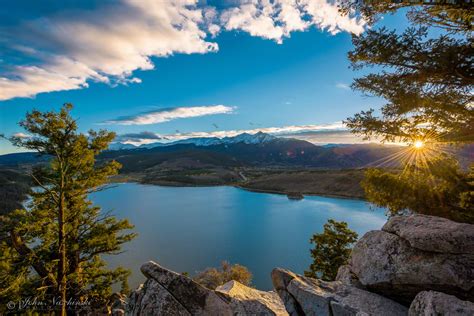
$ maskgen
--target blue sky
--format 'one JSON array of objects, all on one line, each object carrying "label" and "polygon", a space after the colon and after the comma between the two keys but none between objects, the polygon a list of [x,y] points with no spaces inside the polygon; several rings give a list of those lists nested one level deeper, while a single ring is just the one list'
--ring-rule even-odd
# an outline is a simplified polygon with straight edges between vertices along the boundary
[{"label": "blue sky", "polygon": [[[78,118],[81,130],[106,128],[124,136],[119,139],[137,144],[154,141],[160,138],[171,140],[197,136],[231,136],[240,132],[261,130],[278,134],[294,134],[341,128],[340,122],[358,111],[382,105],[383,100],[364,97],[348,88],[353,78],[360,75],[348,68],[347,53],[351,48],[351,32],[359,33],[364,30],[363,22],[354,18],[334,16],[333,5],[323,0],[313,0],[326,6],[312,8],[308,6],[302,12],[283,8],[282,4],[291,5],[293,0],[282,0],[278,5],[261,2],[211,2],[194,4],[189,0],[190,5],[167,8],[163,2],[157,7],[129,8],[130,4],[108,6],[111,2],[86,1],[77,6],[78,1],[65,1],[61,4],[49,0],[25,10],[25,1],[13,2],[0,10],[0,132],[7,136],[24,131],[16,124],[32,109],[46,110],[57,109],[66,101],[75,104],[73,115]],[[402,15],[386,17],[380,24],[392,27],[406,22]],[[0,144],[0,154],[17,151],[3,140]],[[346,135],[340,142],[359,141]],[[324,134],[314,142],[324,143]],[[300,18],[295,17],[294,12],[301,12]],[[135,138],[127,138],[126,134],[133,134]]]}]

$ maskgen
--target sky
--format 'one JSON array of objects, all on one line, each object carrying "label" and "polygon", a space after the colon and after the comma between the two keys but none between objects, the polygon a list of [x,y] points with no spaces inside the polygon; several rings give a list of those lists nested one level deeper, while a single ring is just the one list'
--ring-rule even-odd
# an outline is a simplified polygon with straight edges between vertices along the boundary
[{"label": "sky", "polygon": [[[297,137],[317,143],[353,143],[362,141],[346,132],[342,121],[360,111],[379,107],[385,101],[350,90],[351,80],[363,74],[350,69],[346,53],[352,49],[351,36],[361,34],[368,28],[364,21],[356,16],[340,16],[334,3],[324,0],[248,0],[210,1],[176,0],[159,1],[145,0],[99,0],[31,1],[20,0],[2,4],[0,11],[0,133],[6,136],[19,135],[28,136],[18,124],[32,108],[43,111],[58,110],[65,102],[74,104],[72,115],[78,119],[80,131],[103,128],[117,132],[117,141],[135,144],[177,140],[192,137],[232,136],[244,132],[254,133],[261,131],[277,135]],[[386,16],[377,26],[398,27],[407,23],[403,15]],[[23,151],[2,140],[0,144],[0,154]]]}]

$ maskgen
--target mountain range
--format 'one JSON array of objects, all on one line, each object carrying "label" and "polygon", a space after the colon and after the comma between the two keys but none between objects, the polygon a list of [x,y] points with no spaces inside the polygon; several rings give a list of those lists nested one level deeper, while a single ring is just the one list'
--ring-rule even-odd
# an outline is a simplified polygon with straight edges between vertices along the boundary
[{"label": "mountain range", "polygon": [[244,133],[231,137],[217,138],[219,137],[202,137],[185,139],[168,143],[158,142],[136,146],[132,144],[128,143],[117,142],[113,143],[109,146],[109,150],[123,150],[143,148],[147,148],[149,149],[157,147],[170,146],[181,144],[193,144],[197,146],[210,146],[226,144],[234,144],[238,143],[253,144],[258,144],[273,141],[278,138],[277,137],[263,132],[259,132],[255,134]]},{"label": "mountain range", "polygon": [[[138,147],[128,144],[117,144],[101,154],[98,159],[114,159],[123,164],[122,172],[146,172],[148,168],[159,169],[178,169],[227,167],[284,167],[341,169],[348,168],[357,168],[382,165],[391,156],[405,149],[407,147],[375,144],[354,144],[318,146],[306,141],[290,138],[282,138],[260,132],[255,134],[244,133],[233,137],[217,138],[194,138],[168,143],[155,143]],[[17,153],[0,156],[0,165],[11,166],[45,161],[46,158],[33,153]],[[457,151],[457,155],[461,163],[472,160],[473,146],[468,146]]]}]

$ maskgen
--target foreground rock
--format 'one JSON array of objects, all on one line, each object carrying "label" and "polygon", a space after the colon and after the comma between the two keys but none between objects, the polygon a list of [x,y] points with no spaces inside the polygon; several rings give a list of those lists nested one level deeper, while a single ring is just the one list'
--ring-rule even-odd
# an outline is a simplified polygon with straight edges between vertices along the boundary
[{"label": "foreground rock", "polygon": [[425,291],[419,293],[415,298],[410,307],[409,312],[409,316],[424,316],[439,315],[462,316],[470,316],[474,315],[474,303],[467,301],[462,301],[454,296],[432,291]]},{"label": "foreground rock", "polygon": [[[347,268],[365,288],[409,305],[416,295],[421,291],[432,290],[454,295],[463,299],[474,301],[474,235],[474,225],[456,223],[448,220],[430,216],[418,215],[403,217],[394,217],[388,221],[381,231],[371,231],[367,233],[356,243],[351,256],[350,264]],[[346,271],[340,275],[346,277],[350,274]]]},{"label": "foreground rock", "polygon": [[408,309],[404,306],[382,296],[352,286],[346,285],[339,281],[327,282],[295,274],[287,270],[277,268],[272,271],[272,277],[273,285],[283,301],[287,310],[290,315],[316,315],[320,316],[365,315],[378,315],[391,316],[406,315]]},{"label": "foreground rock", "polygon": [[220,294],[228,300],[233,310],[238,312],[242,315],[274,315],[283,316],[288,315],[282,301],[276,292],[270,292],[260,291],[246,286],[236,281],[230,281],[225,284],[216,288],[216,293]]},{"label": "foreground rock", "polygon": [[238,283],[228,283],[217,291],[210,290],[202,286],[185,276],[166,269],[151,261],[141,267],[142,273],[147,277],[147,281],[138,289],[130,295],[127,314],[132,315],[225,315],[286,315],[282,303],[275,294],[255,290]]},{"label": "foreground rock", "polygon": [[474,254],[474,224],[458,223],[444,218],[424,215],[413,215],[411,216],[399,216],[391,218],[383,227],[382,230],[396,235],[405,240],[414,248],[426,251],[443,253],[462,254]]}]

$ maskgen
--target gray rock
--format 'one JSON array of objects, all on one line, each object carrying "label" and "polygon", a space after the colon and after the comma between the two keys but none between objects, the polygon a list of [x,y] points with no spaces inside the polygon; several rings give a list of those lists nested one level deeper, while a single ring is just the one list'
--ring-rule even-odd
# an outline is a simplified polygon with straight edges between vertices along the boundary
[{"label": "gray rock", "polygon": [[356,244],[352,252],[350,262],[350,269],[367,289],[407,304],[408,305],[420,291],[433,290],[455,295],[465,299],[474,300],[474,254],[456,254],[425,251],[412,247],[408,241],[394,234],[383,231],[372,231],[365,234]]},{"label": "gray rock", "polygon": [[127,315],[201,315],[232,316],[259,315],[263,316],[270,315],[287,315],[282,302],[274,292],[265,292],[252,289],[232,280],[215,291],[203,287],[184,275],[176,273],[165,268],[154,262],[150,261],[141,266],[141,270],[148,280],[138,289],[130,295],[127,310]]},{"label": "gray rock", "polygon": [[462,316],[470,316],[474,315],[474,303],[461,300],[454,296],[432,291],[423,291],[416,296],[410,307],[409,312],[409,316],[432,316],[439,315]]},{"label": "gray rock", "polygon": [[283,316],[288,315],[282,301],[277,293],[261,291],[248,287],[236,281],[230,281],[225,284],[216,288],[216,293],[222,295],[229,300],[230,303],[235,315],[272,315]]},{"label": "gray rock", "polygon": [[392,218],[383,226],[382,230],[396,235],[407,241],[411,247],[432,252],[460,254],[470,254],[474,253],[474,225],[462,223],[458,223],[441,217],[422,215],[412,215],[410,216],[397,216]]},{"label": "gray rock", "polygon": [[328,282],[323,281],[298,275],[283,269],[277,268],[272,271],[272,277],[273,285],[283,301],[288,312],[291,316],[302,315],[334,316],[357,315],[382,315],[386,316],[399,315],[407,315],[407,308],[400,304],[377,294],[373,293],[348,285],[344,284],[340,281]]},{"label": "gray rock", "polygon": [[182,316],[191,316],[192,314],[183,306],[161,285],[153,279],[149,279],[142,285],[136,291],[132,292],[129,298],[129,303],[126,312],[127,315],[159,315]]},{"label": "gray rock", "polygon": [[155,281],[159,284],[188,311],[191,315],[232,315],[232,311],[228,303],[226,302],[213,291],[202,286],[185,276],[169,270],[152,261],[150,261],[141,266],[141,271],[147,278]]},{"label": "gray rock", "polygon": [[360,282],[357,277],[350,269],[350,265],[342,265],[338,270],[337,276],[336,277],[336,281],[341,281],[341,283],[348,285],[354,286],[358,288],[365,289],[365,288]]}]

